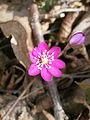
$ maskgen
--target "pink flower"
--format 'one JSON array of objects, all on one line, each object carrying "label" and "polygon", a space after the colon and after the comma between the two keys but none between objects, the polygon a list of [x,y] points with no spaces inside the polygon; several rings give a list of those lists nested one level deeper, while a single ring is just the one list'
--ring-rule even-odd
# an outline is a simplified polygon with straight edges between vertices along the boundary
[{"label": "pink flower", "polygon": [[62,75],[62,71],[61,73],[60,69],[65,68],[65,63],[61,60],[56,58],[59,56],[59,55],[61,51],[61,50],[60,48],[55,46],[53,47],[48,51],[48,46],[45,42],[41,42],[38,46],[39,47],[35,47],[32,51],[31,53],[30,51],[30,60],[34,63],[32,64],[31,65],[28,71],[28,72],[30,76],[35,76],[41,73],[42,78],[46,81],[49,82],[51,81],[52,77],[52,76],[59,77]]},{"label": "pink flower", "polygon": [[80,45],[85,43],[85,34],[81,32],[76,32],[78,33],[73,34],[70,39],[70,44],[73,45]]}]

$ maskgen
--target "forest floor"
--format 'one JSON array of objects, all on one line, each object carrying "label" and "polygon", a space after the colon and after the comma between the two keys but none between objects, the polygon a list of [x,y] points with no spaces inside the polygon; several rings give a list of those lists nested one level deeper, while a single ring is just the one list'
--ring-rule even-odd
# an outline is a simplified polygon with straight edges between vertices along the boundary
[{"label": "forest floor", "polygon": [[[0,120],[55,120],[53,102],[48,89],[48,84],[42,80],[41,76],[39,75],[32,77],[28,75],[28,70],[31,64],[29,57],[29,52],[31,52],[34,46],[37,46],[39,42],[33,33],[32,26],[32,20],[29,7],[33,4],[37,4],[39,16],[39,21],[41,26],[41,30],[44,37],[45,41],[48,45],[49,48],[56,46],[60,47],[63,52],[65,47],[69,42],[70,36],[76,32],[80,31],[84,33],[86,37],[86,42],[82,45],[70,46],[70,48],[63,54],[59,57],[66,63],[66,68],[62,70],[63,76],[59,78],[54,78],[55,83],[56,83],[62,105],[63,108],[67,116],[64,120],[90,120],[90,1],[88,0],[48,0],[42,1],[44,0],[36,0],[32,2],[31,0],[0,0]],[[39,33],[39,28],[37,33]]]}]

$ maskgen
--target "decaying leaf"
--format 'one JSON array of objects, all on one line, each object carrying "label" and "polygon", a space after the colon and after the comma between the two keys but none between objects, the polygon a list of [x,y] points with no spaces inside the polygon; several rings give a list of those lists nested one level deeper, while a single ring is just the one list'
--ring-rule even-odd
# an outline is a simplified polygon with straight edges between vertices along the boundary
[{"label": "decaying leaf", "polygon": [[[0,79],[0,91],[2,92],[6,92],[4,91],[5,89],[7,93],[7,90],[9,93],[9,90],[15,90],[17,87],[17,89],[21,86],[18,84],[22,83],[23,80],[25,76],[25,72],[23,68],[20,68],[20,67],[18,62],[15,62],[15,64],[13,60],[13,64],[10,62],[7,64],[5,64],[7,65],[3,67],[2,73]],[[12,65],[10,65],[11,63]]]},{"label": "decaying leaf", "polygon": [[65,17],[61,25],[59,32],[58,31],[57,41],[63,43],[67,42],[67,38],[68,38],[71,32],[73,23],[74,23],[76,19],[79,15],[79,12],[74,12],[76,13],[68,13]]},{"label": "decaying leaf", "polygon": [[12,115],[5,116],[5,115],[9,109],[13,104],[15,102],[16,98],[15,96],[11,96],[10,94],[10,96],[8,95],[6,96],[5,94],[4,96],[0,96],[0,114],[1,120],[33,120],[30,114],[30,111],[26,103],[24,102],[26,101],[19,102],[17,106],[15,108],[11,114]]},{"label": "decaying leaf", "polygon": [[[30,65],[29,56],[29,51],[31,51],[33,47],[32,39],[31,36],[32,36],[31,34],[31,30],[28,19],[28,11],[25,7],[20,10],[21,11],[16,10],[15,6],[14,7],[15,9],[11,10],[13,9],[9,10],[10,5],[2,4],[0,5],[1,9],[2,9],[4,10],[0,11],[0,17],[2,16],[4,17],[0,19],[3,21],[0,21],[0,27],[1,27],[3,31],[6,36],[12,35],[11,44],[14,51],[15,55],[20,62],[21,63],[28,69]],[[11,13],[10,14],[10,15],[7,14]]]}]

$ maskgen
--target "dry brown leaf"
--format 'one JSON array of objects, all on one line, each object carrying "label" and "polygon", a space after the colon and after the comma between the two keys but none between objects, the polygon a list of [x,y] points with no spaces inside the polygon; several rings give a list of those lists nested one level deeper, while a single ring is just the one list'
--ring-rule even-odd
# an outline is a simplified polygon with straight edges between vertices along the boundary
[{"label": "dry brown leaf", "polygon": [[2,118],[3,116],[2,120],[33,120],[30,114],[30,112],[28,107],[26,103],[25,102],[24,100],[22,103],[22,101],[18,103],[18,104],[15,108],[11,114],[5,117],[3,117],[5,115],[10,107],[11,107],[14,102],[15,102],[16,98],[15,96],[9,95],[11,96],[7,95],[3,95],[5,96],[0,96],[0,115]]},{"label": "dry brown leaf", "polygon": [[[29,23],[28,16],[28,11],[25,7],[20,10],[22,11],[16,11],[16,8],[12,10],[8,10],[10,6],[9,6],[5,4],[1,4],[0,6],[3,10],[0,11],[0,17],[3,16],[2,21],[0,21],[0,25],[5,35],[8,36],[11,34],[12,35],[11,44],[14,51],[15,55],[20,62],[21,63],[28,69],[30,65],[29,56],[29,51],[31,51],[33,47],[31,30]],[[11,13],[10,14],[10,15],[7,14]]]},{"label": "dry brown leaf", "polygon": [[79,15],[79,12],[74,12],[76,13],[68,13],[63,20],[62,24],[61,24],[59,32],[57,36],[57,41],[63,43],[67,42],[67,39],[71,32],[73,23],[74,23],[76,19]]},{"label": "dry brown leaf", "polygon": [[[3,70],[3,71],[0,78],[0,89],[3,93],[3,89],[7,91],[5,92],[9,92],[9,90],[15,90],[16,87],[18,89],[19,86],[20,88],[20,84],[18,87],[18,83],[19,85],[20,83],[23,79],[25,75],[25,71],[22,69],[20,68],[19,70],[19,66],[15,65],[13,65],[4,69]],[[18,70],[18,74],[17,72]]]},{"label": "dry brown leaf", "polygon": [[49,113],[47,111],[43,110],[44,115],[46,116],[48,120],[55,120],[54,116],[53,116]]}]

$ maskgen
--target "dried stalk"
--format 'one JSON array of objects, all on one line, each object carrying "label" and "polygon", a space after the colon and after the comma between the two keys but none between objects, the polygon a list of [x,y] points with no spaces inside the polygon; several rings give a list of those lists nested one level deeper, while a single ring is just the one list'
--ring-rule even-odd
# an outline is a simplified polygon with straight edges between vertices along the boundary
[{"label": "dried stalk", "polygon": [[79,8],[60,8],[60,10],[55,11],[52,13],[48,14],[40,15],[40,19],[47,19],[54,18],[60,16],[61,13],[70,12],[78,12],[85,11],[85,7],[83,6]]},{"label": "dried stalk", "polygon": [[[48,85],[49,86],[49,90],[51,94],[53,101],[54,105],[54,109],[56,120],[64,120],[64,114],[65,114],[60,101],[59,96],[56,85],[53,80],[53,77],[52,80]],[[39,44],[41,42],[44,41],[43,35],[41,31],[41,28],[39,20],[39,14],[38,10],[37,5],[33,4],[28,8],[30,9],[30,13],[32,18],[31,20],[31,24],[33,31],[33,33],[35,37],[38,41]]]},{"label": "dried stalk", "polygon": [[40,43],[38,42],[43,42],[44,40],[41,30],[41,26],[39,20],[39,14],[37,6],[35,4],[31,4],[33,5],[30,5],[29,9],[31,17],[30,15],[31,20],[30,18],[31,24],[31,26],[33,30],[34,37],[36,41],[34,42],[36,42],[35,45],[38,44]]}]

